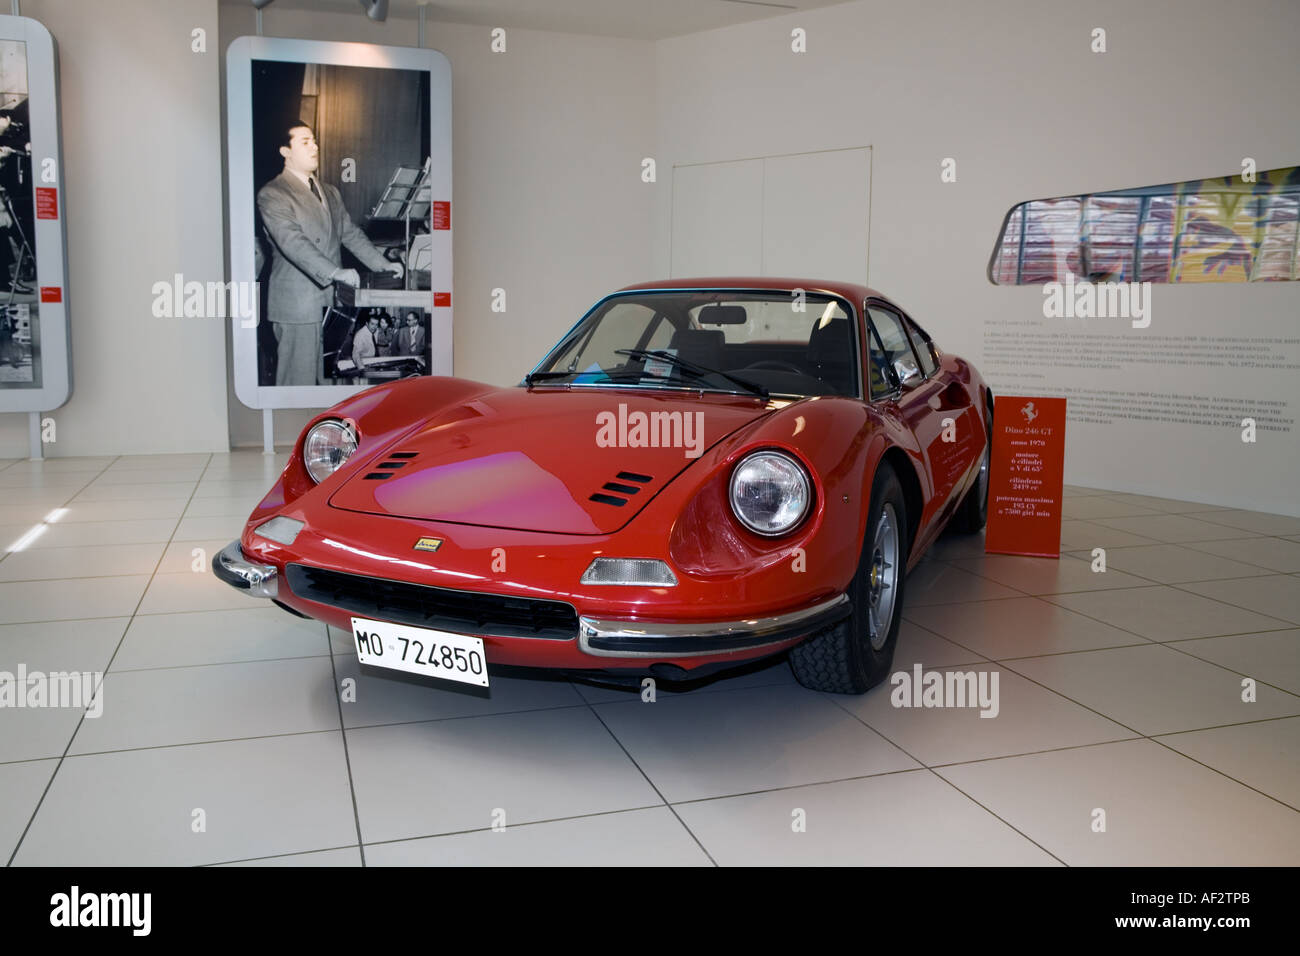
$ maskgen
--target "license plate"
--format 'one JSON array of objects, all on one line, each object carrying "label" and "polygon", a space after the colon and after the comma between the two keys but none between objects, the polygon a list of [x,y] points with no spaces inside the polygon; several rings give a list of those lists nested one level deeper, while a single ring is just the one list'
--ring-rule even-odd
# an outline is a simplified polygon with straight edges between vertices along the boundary
[{"label": "license plate", "polygon": [[489,684],[482,638],[353,617],[352,625],[358,657],[361,664],[401,671],[433,678],[460,682],[484,688]]}]

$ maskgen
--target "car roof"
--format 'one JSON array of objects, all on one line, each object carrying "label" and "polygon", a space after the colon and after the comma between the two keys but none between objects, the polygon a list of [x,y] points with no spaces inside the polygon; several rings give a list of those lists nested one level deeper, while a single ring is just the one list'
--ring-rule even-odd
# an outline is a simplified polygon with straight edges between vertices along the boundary
[{"label": "car roof", "polygon": [[734,276],[720,277],[715,276],[665,279],[631,285],[618,290],[622,292],[660,290],[729,290],[790,291],[797,288],[810,292],[826,292],[860,304],[865,298],[877,298],[890,301],[887,296],[867,286],[855,283],[821,279],[777,277]]}]

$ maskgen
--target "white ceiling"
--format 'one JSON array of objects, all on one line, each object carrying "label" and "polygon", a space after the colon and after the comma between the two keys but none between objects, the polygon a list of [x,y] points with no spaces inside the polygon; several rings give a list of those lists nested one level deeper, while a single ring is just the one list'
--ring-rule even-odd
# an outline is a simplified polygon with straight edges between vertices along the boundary
[{"label": "white ceiling", "polygon": [[[390,17],[416,18],[418,6],[427,6],[430,21],[522,28],[650,40],[682,35],[840,3],[848,0],[432,0],[390,0]],[[266,15],[269,19],[277,8],[288,8],[365,14],[358,0],[274,0]],[[249,5],[249,0],[221,0],[225,5]]]}]

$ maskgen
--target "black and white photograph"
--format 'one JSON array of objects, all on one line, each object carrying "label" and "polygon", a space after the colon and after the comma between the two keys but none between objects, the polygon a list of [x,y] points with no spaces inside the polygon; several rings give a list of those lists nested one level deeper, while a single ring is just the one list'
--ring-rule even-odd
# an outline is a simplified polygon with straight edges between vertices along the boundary
[{"label": "black and white photograph", "polygon": [[[259,385],[296,386],[361,383],[428,372],[425,352],[394,363],[389,341],[397,339],[397,319],[371,300],[422,313],[429,301],[429,270],[420,260],[429,243],[431,204],[429,181],[429,73],[420,71],[259,60],[252,62],[253,137],[262,317],[258,330]],[[342,353],[340,340],[359,343],[359,351]],[[418,116],[419,122],[394,120]]]},{"label": "black and white photograph", "polygon": [[18,40],[0,39],[0,388],[39,387],[39,306],[37,301],[32,174],[27,57],[27,44]]}]

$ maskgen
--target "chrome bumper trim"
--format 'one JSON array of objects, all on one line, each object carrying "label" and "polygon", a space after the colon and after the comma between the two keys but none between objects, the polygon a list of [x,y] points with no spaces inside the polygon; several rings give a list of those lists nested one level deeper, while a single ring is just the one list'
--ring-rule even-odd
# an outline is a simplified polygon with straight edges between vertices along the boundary
[{"label": "chrome bumper trim", "polygon": [[584,616],[579,618],[579,647],[583,652],[596,657],[684,657],[714,655],[775,644],[806,635],[842,620],[852,612],[847,595],[841,594],[829,600],[805,609],[774,616],[731,621],[671,623],[600,619]]},{"label": "chrome bumper trim", "polygon": [[252,597],[276,599],[278,591],[278,580],[277,571],[274,566],[251,562],[245,558],[240,543],[237,539],[213,557],[212,569],[215,576],[235,588],[246,592]]}]

